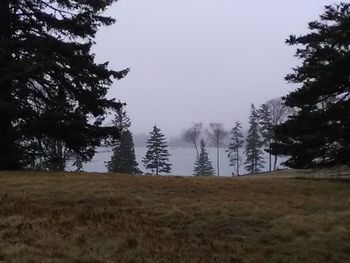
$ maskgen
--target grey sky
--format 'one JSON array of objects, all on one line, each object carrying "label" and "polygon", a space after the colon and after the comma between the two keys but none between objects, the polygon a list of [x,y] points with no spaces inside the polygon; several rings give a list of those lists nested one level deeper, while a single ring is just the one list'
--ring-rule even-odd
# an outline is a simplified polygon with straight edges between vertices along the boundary
[{"label": "grey sky", "polygon": [[283,77],[299,62],[294,58],[295,48],[284,44],[286,38],[291,34],[301,34],[307,32],[307,23],[318,18],[326,4],[331,4],[337,1],[315,0],[256,0],[246,1],[224,0],[121,0],[108,10],[108,14],[116,18],[118,23],[110,27],[102,29],[98,35],[95,51],[99,61],[109,60],[112,68],[119,69],[130,67],[131,71],[125,79],[116,82],[108,95],[127,103],[127,110],[132,120],[134,132],[149,132],[155,123],[169,136],[179,133],[193,122],[201,121],[206,124],[212,121],[223,122],[228,130],[238,119],[245,124],[248,118],[250,106],[252,102],[258,105],[272,98],[284,95],[296,87],[286,84]]}]

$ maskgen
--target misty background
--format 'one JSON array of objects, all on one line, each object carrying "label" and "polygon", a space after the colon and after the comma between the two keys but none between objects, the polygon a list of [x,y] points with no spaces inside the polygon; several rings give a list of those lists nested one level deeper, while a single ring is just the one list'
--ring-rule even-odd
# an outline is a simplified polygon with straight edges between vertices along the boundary
[{"label": "misty background", "polygon": [[269,0],[265,1],[255,0],[249,1],[215,0],[120,0],[106,12],[118,20],[115,25],[101,29],[97,37],[97,44],[94,50],[99,61],[110,61],[111,68],[120,69],[130,67],[131,71],[126,78],[116,82],[108,95],[127,103],[126,109],[133,123],[131,128],[134,133],[150,132],[154,124],[158,125],[167,136],[177,135],[193,122],[223,122],[228,130],[234,122],[239,120],[246,126],[251,103],[261,104],[273,98],[285,95],[296,87],[285,82],[284,78],[298,62],[294,56],[295,48],[285,45],[285,39],[291,34],[302,34],[307,32],[307,23],[318,18],[326,5],[335,2],[323,0],[297,0],[289,1]]},{"label": "misty background", "polygon": [[[255,0],[249,1],[215,0],[180,0],[176,1],[158,0],[121,0],[108,9],[107,14],[117,19],[116,25],[101,29],[97,37],[97,43],[94,49],[98,61],[109,61],[112,68],[117,69],[131,68],[130,74],[120,81],[116,81],[108,96],[127,103],[126,110],[132,122],[131,130],[134,134],[137,158],[141,167],[141,160],[147,135],[155,124],[163,131],[170,141],[170,153],[174,155],[174,147],[181,147],[183,143],[178,139],[182,131],[194,122],[201,122],[206,125],[212,122],[222,122],[227,130],[231,129],[235,121],[241,121],[246,131],[251,102],[257,106],[273,98],[284,96],[297,86],[286,83],[284,77],[299,63],[294,56],[295,48],[286,45],[285,40],[291,34],[303,34],[307,32],[307,24],[311,21],[316,20],[323,11],[325,5],[334,3],[334,1],[318,0],[299,0],[287,1],[269,0],[265,1]],[[94,161],[86,166],[88,171],[102,171],[102,163],[109,160],[108,150],[104,150],[95,157]],[[183,162],[182,157],[188,156],[187,164],[183,164],[187,169],[173,169],[187,174],[192,172],[195,154],[182,152],[175,162]],[[228,160],[223,150],[221,159],[224,172],[229,173]]]}]

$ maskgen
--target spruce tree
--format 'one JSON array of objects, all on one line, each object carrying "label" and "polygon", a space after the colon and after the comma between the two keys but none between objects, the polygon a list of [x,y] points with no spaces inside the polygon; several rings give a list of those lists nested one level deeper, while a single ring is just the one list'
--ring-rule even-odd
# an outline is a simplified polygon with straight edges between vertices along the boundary
[{"label": "spruce tree", "polygon": [[122,173],[133,174],[140,174],[141,172],[138,167],[138,162],[137,164],[136,157],[134,148],[134,144],[132,134],[129,130],[124,130],[119,139],[119,143],[113,149],[113,154],[111,158],[107,165],[108,172]]},{"label": "spruce tree", "polygon": [[[110,109],[114,110],[120,107],[120,103],[106,97],[107,92],[114,78],[120,79],[125,76],[128,70],[118,71],[110,70],[107,63],[100,64],[95,62],[94,55],[91,50],[97,30],[101,26],[114,24],[114,19],[101,15],[114,0],[96,0],[92,1],[78,0],[63,1],[59,0],[0,0],[0,114],[2,118],[0,125],[0,169],[13,169],[24,168],[35,160],[39,159],[53,149],[50,145],[45,145],[44,141],[56,142],[76,155],[83,161],[91,160],[95,152],[95,148],[101,144],[101,139],[118,135],[117,129],[110,127],[101,127],[104,119]],[[57,158],[53,158],[53,165],[59,167],[55,163]],[[63,162],[58,159],[57,164]]]},{"label": "spruce tree", "polygon": [[158,176],[160,173],[164,173],[168,174],[171,173],[171,164],[169,163],[169,159],[170,155],[168,151],[168,144],[166,139],[164,135],[158,127],[154,125],[153,130],[150,134],[150,138],[147,141],[147,147],[148,149],[146,154],[142,161],[146,169],[149,169]]},{"label": "spruce tree", "polygon": [[125,105],[116,111],[114,121],[113,119],[113,124],[117,127],[121,134],[119,138],[112,144],[113,150],[112,148],[113,154],[110,160],[107,164],[107,168],[109,172],[121,173],[136,174],[140,174],[141,172],[138,167],[138,164],[136,160],[135,150],[132,133],[129,129],[131,125],[130,119],[127,115],[125,108]]},{"label": "spruce tree", "polygon": [[226,152],[228,153],[228,157],[230,162],[230,166],[232,166],[235,168],[235,172],[238,177],[240,174],[240,168],[242,160],[242,155],[241,157],[240,151],[244,144],[243,136],[242,131],[242,127],[240,122],[236,122],[234,128],[232,128],[231,133],[231,141]]},{"label": "spruce tree", "polygon": [[269,171],[272,171],[272,153],[271,146],[274,135],[273,129],[274,127],[272,120],[272,114],[267,104],[262,104],[258,112],[259,116],[260,132],[263,139],[263,143],[266,148],[265,151],[269,153]]},{"label": "spruce tree", "polygon": [[263,157],[263,153],[261,149],[263,145],[260,134],[259,129],[259,115],[253,103],[251,106],[251,113],[249,119],[250,128],[249,128],[246,140],[246,156],[245,167],[248,172],[252,174],[260,172],[263,167],[264,162]]},{"label": "spruce tree", "polygon": [[306,35],[298,36],[293,35],[286,41],[290,45],[299,45],[296,55],[303,63],[285,78],[290,83],[302,84],[300,88],[292,92],[284,98],[286,105],[296,109],[296,113],[289,117],[286,122],[276,127],[275,132],[277,140],[273,147],[275,152],[289,157],[285,164],[294,168],[307,168],[350,163],[350,85],[349,81],[350,77],[350,4],[346,2],[325,7],[325,11],[320,20],[309,23],[310,32]]},{"label": "spruce tree", "polygon": [[195,165],[194,170],[194,175],[197,176],[212,176],[215,174],[215,170],[213,169],[212,164],[210,160],[207,152],[205,146],[204,140],[201,140],[200,143],[200,151],[199,156],[196,157]]},{"label": "spruce tree", "polygon": [[112,122],[117,129],[121,132],[128,130],[131,126],[131,121],[127,114],[126,110],[125,108],[126,104],[123,104],[123,106],[117,109],[115,112],[114,120]]}]

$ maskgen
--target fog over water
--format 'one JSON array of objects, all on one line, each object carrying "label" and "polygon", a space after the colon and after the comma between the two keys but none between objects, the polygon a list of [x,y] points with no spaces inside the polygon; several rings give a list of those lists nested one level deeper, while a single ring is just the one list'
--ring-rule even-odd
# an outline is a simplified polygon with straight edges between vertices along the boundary
[{"label": "fog over water", "polygon": [[323,6],[340,1],[316,0],[266,0],[239,1],[225,0],[120,0],[106,12],[117,19],[117,24],[101,30],[98,34],[95,52],[99,61],[110,61],[110,66],[116,69],[131,68],[129,75],[124,79],[115,83],[108,95],[128,104],[127,109],[133,123],[132,129],[134,134],[151,131],[153,125],[157,124],[167,136],[177,135],[193,122],[223,122],[228,130],[235,121],[240,120],[246,125],[252,101],[258,105],[270,99],[284,95],[296,87],[286,83],[283,78],[298,63],[294,55],[296,47],[290,47],[285,44],[285,39],[291,34],[302,34],[307,32],[307,23],[316,19],[323,11]]},{"label": "fog over water", "polygon": [[[237,1],[227,0],[121,0],[108,9],[107,14],[117,19],[117,24],[99,30],[94,49],[98,61],[109,61],[112,68],[117,69],[131,68],[130,72],[123,80],[115,82],[107,96],[127,103],[126,110],[132,121],[131,129],[136,136],[147,137],[155,123],[168,138],[180,136],[181,132],[195,122],[201,122],[207,125],[211,122],[222,122],[227,130],[231,129],[235,121],[242,121],[244,131],[248,130],[247,125],[251,102],[258,106],[271,99],[283,96],[297,87],[285,82],[284,77],[299,63],[294,56],[297,47],[288,47],[284,41],[292,34],[300,35],[308,31],[307,23],[317,20],[326,5],[340,2],[325,0],[266,0]],[[171,148],[173,173],[187,175],[192,173],[194,159],[193,148]],[[94,160],[85,166],[87,171],[105,171],[104,161],[109,161],[111,152],[100,152],[95,156]],[[222,173],[229,175],[232,171],[223,148],[221,156]],[[145,147],[137,147],[136,152],[139,163],[145,152]],[[215,161],[214,149],[209,148],[210,158]]]},{"label": "fog over water", "polygon": [[[189,176],[193,174],[194,163],[195,159],[195,149],[191,147],[169,147],[169,152],[171,155],[170,159],[170,163],[172,163],[172,171],[171,175],[176,175]],[[106,166],[105,162],[109,161],[111,157],[112,153],[111,149],[107,148],[101,148],[95,156],[92,161],[84,165],[84,171],[89,172],[107,172]],[[229,160],[225,151],[225,147],[220,150],[220,175],[225,176],[232,176],[233,167],[229,167]],[[135,147],[136,159],[142,172],[146,173],[151,171],[145,169],[142,164],[142,158],[145,156],[147,149],[146,147]],[[212,147],[208,147],[207,149],[209,156],[213,166],[216,170],[216,148]],[[246,172],[242,164],[241,174],[247,173]],[[268,156],[266,153],[265,156],[266,162],[268,161]],[[265,170],[267,170],[268,165],[267,162]],[[282,167],[280,164],[279,166],[281,169]]]}]

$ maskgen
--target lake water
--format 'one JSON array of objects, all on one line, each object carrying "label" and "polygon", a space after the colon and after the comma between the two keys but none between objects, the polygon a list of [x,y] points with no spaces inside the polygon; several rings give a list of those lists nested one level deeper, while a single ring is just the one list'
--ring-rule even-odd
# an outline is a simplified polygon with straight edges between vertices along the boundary
[{"label": "lake water", "polygon": [[[172,175],[182,175],[187,176],[193,174],[194,162],[196,153],[194,148],[188,147],[169,147],[169,153],[171,154],[170,161],[172,164]],[[84,171],[89,172],[107,172],[106,165],[105,163],[109,161],[111,157],[112,153],[111,149],[105,148],[100,148],[92,161],[84,165]],[[230,176],[234,168],[229,166],[229,160],[226,153],[225,154],[225,149],[220,149],[220,175],[225,176]],[[146,147],[136,147],[135,150],[137,162],[139,163],[139,168],[144,172],[148,171],[143,167],[141,159],[145,156],[147,149]],[[216,168],[216,148],[212,147],[208,147],[207,149],[209,157],[212,162],[214,168]],[[241,174],[246,172],[242,166],[241,170]],[[268,161],[268,154],[265,155],[266,161]]]}]

